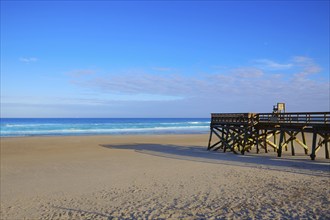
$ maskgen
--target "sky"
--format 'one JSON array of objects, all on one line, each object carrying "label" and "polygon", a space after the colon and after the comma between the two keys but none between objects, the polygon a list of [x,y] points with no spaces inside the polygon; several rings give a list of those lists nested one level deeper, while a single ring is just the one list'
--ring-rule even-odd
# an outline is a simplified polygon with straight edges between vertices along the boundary
[{"label": "sky", "polygon": [[274,105],[279,102],[286,102],[286,112],[323,111],[330,111],[329,42],[329,1],[176,1],[5,1],[1,0],[1,117],[209,117],[211,112],[223,113],[230,112],[271,112]]}]

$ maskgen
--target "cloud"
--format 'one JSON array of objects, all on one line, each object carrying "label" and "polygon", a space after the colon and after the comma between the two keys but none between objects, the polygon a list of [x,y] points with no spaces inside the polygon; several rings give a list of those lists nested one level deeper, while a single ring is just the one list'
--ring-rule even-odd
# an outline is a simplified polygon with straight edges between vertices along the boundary
[{"label": "cloud", "polygon": [[254,61],[254,62],[258,68],[265,70],[272,71],[281,71],[290,70],[295,72],[299,72],[299,74],[305,75],[318,73],[322,71],[322,68],[317,64],[315,62],[312,58],[304,56],[293,56],[287,63],[283,64],[284,63],[279,63],[275,61],[268,59],[259,59]]},{"label": "cloud", "polygon": [[185,78],[179,75],[168,75],[164,76],[144,73],[145,74],[136,74],[132,73],[130,74],[109,75],[105,77],[98,77],[90,80],[84,81],[77,80],[73,83],[91,88],[103,91],[104,92],[111,92],[117,94],[147,94],[170,95],[180,95],[185,94],[191,90],[188,84],[192,81]]},{"label": "cloud", "polygon": [[303,56],[296,56],[292,58],[292,60],[296,66],[302,68],[300,74],[305,75],[313,74],[318,73],[322,71],[322,68],[317,64],[315,62],[312,58],[307,57]]},{"label": "cloud", "polygon": [[312,63],[314,62],[313,59],[309,58],[311,57],[301,56],[294,56],[292,59],[293,62],[298,63],[306,64],[307,63]]},{"label": "cloud", "polygon": [[319,65],[311,58],[303,56],[291,57],[286,64],[293,64],[289,69],[266,70],[253,65],[249,66],[232,68],[209,68],[201,74],[192,72],[188,75],[186,70],[171,72],[164,74],[147,69],[127,69],[106,74],[92,69],[78,69],[67,72],[68,80],[77,88],[73,90],[62,85],[69,92],[54,93],[52,98],[50,94],[33,94],[28,91],[23,95],[16,97],[1,96],[1,113],[3,117],[146,117],[209,117],[209,113],[214,112],[271,112],[272,106],[278,102],[286,102],[287,111],[330,111],[330,86],[328,73],[324,73]]},{"label": "cloud", "polygon": [[282,70],[289,69],[293,67],[293,64],[291,63],[283,64],[276,62],[272,60],[266,59],[259,59],[254,61],[257,65],[258,66],[261,68],[269,70]]},{"label": "cloud", "polygon": [[29,63],[38,61],[38,58],[32,57],[23,57],[19,58],[19,61],[26,63]]},{"label": "cloud", "polygon": [[[267,70],[251,66],[228,69],[217,70],[211,69],[210,72],[201,74],[181,74],[178,72],[175,74],[160,74],[148,73],[147,70],[135,72],[130,71],[125,73],[115,74],[115,73],[104,75],[95,74],[88,78],[78,78],[72,81],[75,85],[88,89],[96,94],[107,95],[107,97],[116,97],[116,101],[124,100],[129,101],[170,101],[179,100],[187,102],[191,102],[192,108],[201,108],[202,105],[218,106],[222,106],[221,103],[234,106],[239,104],[249,106],[267,105],[271,106],[275,103],[281,101],[287,102],[289,106],[297,106],[296,111],[300,108],[308,108],[312,110],[327,110],[329,107],[329,92],[330,88],[328,76],[319,74],[318,79],[310,75],[320,73],[321,69],[311,58],[305,57],[294,57],[290,60],[291,67],[288,69],[283,69],[276,71]],[[320,80],[323,76],[324,80]]]},{"label": "cloud", "polygon": [[229,71],[238,77],[247,78],[255,78],[263,76],[264,72],[260,69],[252,67],[243,67],[245,68],[241,68],[231,69],[233,70]]},{"label": "cloud", "polygon": [[75,77],[78,77],[88,75],[92,75],[96,74],[96,71],[91,69],[81,69],[77,70],[74,70],[67,72],[67,76],[68,75]]},{"label": "cloud", "polygon": [[[307,76],[299,73],[294,74],[288,79],[281,78],[278,74],[270,74],[254,68],[237,68],[224,73],[218,73],[203,75],[188,76],[177,74],[168,75],[140,74],[111,75],[85,80],[78,80],[73,83],[104,93],[132,95],[143,94],[185,97],[187,98],[192,97],[219,96],[239,94],[243,97],[250,95],[256,95],[280,93],[276,90],[284,90],[280,92],[285,96],[285,90],[290,91],[294,91],[296,86],[298,91],[300,87],[308,88],[308,84],[319,84],[320,87],[328,87],[320,82],[316,82],[312,80]],[[295,83],[291,85],[294,81]]]},{"label": "cloud", "polygon": [[164,72],[171,71],[175,70],[174,69],[169,67],[152,67],[152,70]]}]

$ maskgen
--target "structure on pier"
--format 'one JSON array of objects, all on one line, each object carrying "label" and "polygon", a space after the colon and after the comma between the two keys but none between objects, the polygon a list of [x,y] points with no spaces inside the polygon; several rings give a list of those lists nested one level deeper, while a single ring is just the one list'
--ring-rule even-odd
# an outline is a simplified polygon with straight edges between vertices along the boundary
[{"label": "structure on pier", "polygon": [[[215,150],[232,151],[235,153],[239,152],[243,154],[255,148],[258,154],[261,148],[267,153],[272,148],[280,158],[284,147],[287,151],[289,143],[290,144],[292,155],[295,155],[295,143],[304,149],[305,154],[310,156],[313,161],[316,157],[316,153],[323,145],[325,149],[325,157],[329,160],[329,151],[328,146],[330,142],[330,112],[299,112],[285,113],[285,104],[283,109],[274,108],[273,113],[211,113],[210,136],[208,146],[208,150]],[[306,142],[305,133],[312,133],[313,137],[311,147],[311,152],[309,155],[310,147]],[[211,145],[214,135],[217,141]]]}]

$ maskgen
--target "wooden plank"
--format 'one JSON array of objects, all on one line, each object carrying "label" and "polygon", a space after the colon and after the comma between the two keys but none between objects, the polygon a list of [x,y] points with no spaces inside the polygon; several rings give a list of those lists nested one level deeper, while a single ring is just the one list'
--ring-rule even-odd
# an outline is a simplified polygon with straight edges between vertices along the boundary
[{"label": "wooden plank", "polygon": [[295,156],[295,151],[294,147],[293,140],[297,139],[296,138],[293,131],[290,132],[291,138],[290,136],[291,142],[290,140],[291,144],[291,150],[292,156]]},{"label": "wooden plank", "polygon": [[278,148],[276,144],[269,140],[266,140],[268,145],[272,146],[276,151],[277,149]]},{"label": "wooden plank", "polygon": [[[302,142],[298,139],[297,138],[293,141],[295,141],[306,150],[307,150],[308,153],[308,146]],[[306,152],[305,151],[305,153],[306,153]]]}]

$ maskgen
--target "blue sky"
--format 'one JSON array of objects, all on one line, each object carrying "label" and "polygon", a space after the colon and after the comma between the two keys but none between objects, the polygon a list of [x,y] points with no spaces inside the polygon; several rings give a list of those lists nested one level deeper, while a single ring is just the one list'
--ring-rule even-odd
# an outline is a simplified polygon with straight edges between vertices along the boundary
[{"label": "blue sky", "polygon": [[1,1],[1,117],[209,117],[210,112],[271,112],[272,106],[278,102],[286,102],[287,111],[330,111],[329,58],[329,1],[123,1]]}]

